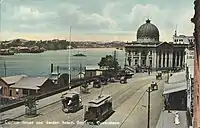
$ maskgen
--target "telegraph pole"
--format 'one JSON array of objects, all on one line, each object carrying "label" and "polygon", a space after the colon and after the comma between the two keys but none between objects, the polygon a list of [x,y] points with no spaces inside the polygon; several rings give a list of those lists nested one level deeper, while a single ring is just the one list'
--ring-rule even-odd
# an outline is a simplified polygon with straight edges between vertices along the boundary
[{"label": "telegraph pole", "polygon": [[2,47],[2,43],[1,30],[1,22],[2,18],[1,20],[2,16],[1,17],[2,13],[1,14],[2,10],[1,6],[2,7],[1,5],[3,1],[4,0],[0,0],[0,51]]},{"label": "telegraph pole", "polygon": [[[79,72],[81,83],[82,81],[82,64],[80,64],[80,74]],[[80,85],[80,94],[81,92],[81,86],[83,85]]]},{"label": "telegraph pole", "polygon": [[68,75],[69,73],[69,78],[68,83],[69,81],[68,85],[69,83],[69,90],[71,90],[71,61],[70,63],[71,59],[70,57],[71,55],[71,24],[70,27],[70,36],[69,49],[68,48],[69,52],[68,60],[69,64],[68,63],[69,68],[68,66],[69,70],[68,68],[69,72]]},{"label": "telegraph pole", "polygon": [[6,78],[7,73],[6,72],[7,68],[6,70],[6,61],[4,59],[4,72],[6,74],[4,74]]},{"label": "telegraph pole", "polygon": [[114,52],[114,66],[115,70],[114,68],[115,72],[117,71],[116,58],[116,49]]},{"label": "telegraph pole", "polygon": [[150,128],[150,87],[148,87],[148,117],[147,128]]}]

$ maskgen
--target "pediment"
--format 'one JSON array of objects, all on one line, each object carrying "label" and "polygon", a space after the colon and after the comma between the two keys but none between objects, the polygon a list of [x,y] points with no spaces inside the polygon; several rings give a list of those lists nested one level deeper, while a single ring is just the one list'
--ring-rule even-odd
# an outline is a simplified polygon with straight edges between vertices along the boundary
[{"label": "pediment", "polygon": [[158,43],[157,48],[162,49],[172,49],[173,47],[173,45],[169,43],[165,42],[159,44]]}]

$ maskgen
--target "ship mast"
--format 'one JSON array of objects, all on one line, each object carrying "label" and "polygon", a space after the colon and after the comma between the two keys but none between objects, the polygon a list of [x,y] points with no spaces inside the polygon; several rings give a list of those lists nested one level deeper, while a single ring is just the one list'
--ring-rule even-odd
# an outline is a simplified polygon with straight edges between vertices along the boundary
[{"label": "ship mast", "polygon": [[69,69],[68,70],[69,78],[68,83],[69,81],[68,85],[69,83],[69,90],[71,90],[71,57],[70,59],[71,53],[71,24],[70,27],[70,39],[68,53],[69,51],[68,60],[68,64],[69,62],[68,67]]}]

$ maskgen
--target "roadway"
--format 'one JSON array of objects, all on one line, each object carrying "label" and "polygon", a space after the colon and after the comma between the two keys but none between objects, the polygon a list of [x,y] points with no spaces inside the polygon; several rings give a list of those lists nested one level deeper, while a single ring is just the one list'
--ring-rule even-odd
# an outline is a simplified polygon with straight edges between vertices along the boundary
[{"label": "roadway", "polygon": [[[112,115],[104,122],[99,126],[92,126],[83,122],[84,109],[81,110],[75,113],[70,113],[66,114],[61,111],[62,104],[59,100],[60,96],[59,95],[58,101],[46,107],[42,108],[38,110],[39,116],[32,118],[26,118],[22,116],[16,119],[19,121],[8,122],[2,125],[3,128],[47,128],[45,127],[52,128],[79,128],[98,127],[107,128],[105,127],[122,128],[130,128],[131,126],[138,127],[146,127],[147,123],[147,95],[146,91],[152,80],[155,80],[155,74],[149,76],[146,74],[137,74],[131,79],[129,79],[127,84],[111,83],[105,86],[104,87],[103,94],[108,94],[112,95],[113,101],[113,108],[116,112]],[[160,114],[160,110],[162,109],[162,100],[161,96],[163,88],[163,81],[159,81],[159,90],[151,93],[151,127],[155,127]],[[86,104],[88,101],[97,97],[101,89],[95,88],[90,89],[90,94],[82,94],[83,104]],[[79,92],[79,87],[72,90]]]}]

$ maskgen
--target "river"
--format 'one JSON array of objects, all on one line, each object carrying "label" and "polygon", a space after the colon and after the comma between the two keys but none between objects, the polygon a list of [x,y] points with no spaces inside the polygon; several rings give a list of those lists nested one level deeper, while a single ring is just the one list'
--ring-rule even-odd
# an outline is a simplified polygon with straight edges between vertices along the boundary
[{"label": "river", "polygon": [[[10,76],[14,75],[25,74],[29,76],[48,76],[50,73],[50,65],[52,62],[55,66],[55,70],[57,65],[60,66],[60,72],[63,73],[67,73],[68,71],[68,54],[69,56],[68,50],[59,50],[55,51],[46,51],[42,53],[33,54],[25,53],[19,53],[12,56],[0,56],[0,76]],[[125,52],[122,50],[118,50],[114,48],[90,48],[86,49],[72,49],[71,52],[71,74],[73,78],[78,76],[79,68],[81,63],[82,64],[84,68],[86,65],[90,65],[97,66],[101,58],[102,57],[108,55],[113,55],[115,49],[117,52],[117,58],[120,65],[123,66],[124,64],[124,60]],[[86,57],[74,57],[73,55],[77,53],[79,53],[77,52],[83,53],[88,56]],[[5,62],[6,67],[5,69],[4,63]],[[6,72],[5,74],[5,70],[6,68]]]}]

